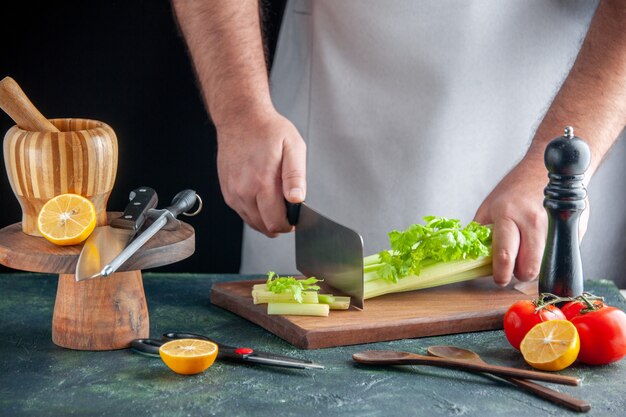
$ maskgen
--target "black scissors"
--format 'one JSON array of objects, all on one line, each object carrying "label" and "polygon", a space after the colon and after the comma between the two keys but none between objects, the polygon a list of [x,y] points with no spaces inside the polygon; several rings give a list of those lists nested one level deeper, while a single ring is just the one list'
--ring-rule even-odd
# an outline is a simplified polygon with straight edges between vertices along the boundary
[{"label": "black scissors", "polygon": [[211,341],[218,346],[218,352],[217,359],[237,362],[250,363],[304,369],[324,369],[323,365],[317,364],[307,360],[303,360],[281,355],[258,351],[248,347],[234,347],[219,343],[205,336],[193,333],[175,332],[163,333],[162,339],[136,339],[131,342],[131,348],[137,352],[151,356],[159,357],[159,350],[160,346],[169,341],[179,339],[195,339]]}]

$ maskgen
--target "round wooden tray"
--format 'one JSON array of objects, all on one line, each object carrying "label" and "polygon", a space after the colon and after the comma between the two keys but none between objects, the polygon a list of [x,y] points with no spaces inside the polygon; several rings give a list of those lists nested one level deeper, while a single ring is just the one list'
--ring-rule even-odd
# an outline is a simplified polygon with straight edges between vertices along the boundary
[{"label": "round wooden tray", "polygon": [[[0,229],[0,263],[11,268],[36,272],[59,273],[59,281],[52,323],[52,339],[55,344],[72,349],[87,350],[109,350],[129,347],[133,339],[149,337],[149,318],[140,270],[170,264],[189,257],[195,251],[195,233],[193,227],[183,222],[177,230],[161,230],[154,236],[115,273],[107,277],[76,281],[74,273],[82,245],[63,247],[54,245],[43,238],[30,236],[22,232],[20,222]],[[122,213],[108,213],[109,220],[118,216]]]},{"label": "round wooden tray", "polygon": [[[21,223],[16,223],[0,230],[0,263],[8,267],[21,270],[36,272],[67,274],[74,274],[78,257],[83,245],[67,246],[57,246],[40,237],[33,237],[22,232]],[[120,268],[118,272],[148,269],[173,263],[189,257],[195,251],[195,236],[193,227],[181,221],[181,227],[176,230],[161,230],[154,236]],[[118,212],[109,212],[108,217],[109,221],[122,215]]]}]

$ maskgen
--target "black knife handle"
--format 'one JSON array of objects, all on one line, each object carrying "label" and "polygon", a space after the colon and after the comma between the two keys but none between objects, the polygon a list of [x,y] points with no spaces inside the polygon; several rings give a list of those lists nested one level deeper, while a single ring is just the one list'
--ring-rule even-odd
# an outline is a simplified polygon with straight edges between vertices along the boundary
[{"label": "black knife handle", "polygon": [[146,218],[146,214],[148,210],[156,207],[158,200],[157,194],[155,190],[149,187],[140,187],[133,190],[129,195],[130,202],[126,207],[122,216],[111,221],[111,227],[137,231],[141,228]]},{"label": "black knife handle", "polygon": [[136,339],[131,341],[131,348],[136,351],[142,353],[153,356],[160,356],[159,350],[160,346],[164,344],[164,341],[160,340],[152,339]]},{"label": "black knife handle", "polygon": [[286,200],[285,201],[285,202],[287,210],[287,218],[289,222],[290,225],[295,226],[298,222],[301,204],[302,203],[292,203]]},{"label": "black knife handle", "polygon": [[179,214],[187,212],[194,207],[197,201],[197,193],[193,190],[188,189],[182,191],[175,195],[172,201],[170,206],[166,208],[174,217],[177,217]]}]

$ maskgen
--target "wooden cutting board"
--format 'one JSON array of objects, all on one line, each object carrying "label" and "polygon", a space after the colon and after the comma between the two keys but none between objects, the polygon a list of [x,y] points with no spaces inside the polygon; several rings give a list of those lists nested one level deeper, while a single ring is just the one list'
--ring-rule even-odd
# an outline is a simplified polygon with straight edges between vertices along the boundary
[{"label": "wooden cutting board", "polygon": [[537,283],[500,288],[496,286],[490,276],[471,281],[423,290],[386,295],[367,300],[363,310],[331,311],[329,317],[283,316],[271,316],[267,314],[267,304],[254,305],[251,296],[252,286],[265,280],[226,282],[213,285],[211,295],[212,303],[245,318],[282,338],[298,348],[313,349],[439,335],[498,329],[502,328],[503,315],[511,304],[522,299],[529,299],[537,296]]}]

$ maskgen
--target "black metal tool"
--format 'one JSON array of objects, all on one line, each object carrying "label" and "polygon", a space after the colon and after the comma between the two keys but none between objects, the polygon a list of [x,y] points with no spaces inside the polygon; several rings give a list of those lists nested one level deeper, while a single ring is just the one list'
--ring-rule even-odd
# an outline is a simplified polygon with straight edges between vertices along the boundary
[{"label": "black metal tool", "polygon": [[110,225],[98,227],[94,230],[84,244],[77,262],[75,275],[76,281],[80,281],[98,276],[103,267],[115,259],[128,245],[143,224],[149,211],[156,207],[158,198],[155,190],[149,187],[140,187],[130,192],[129,201],[122,216],[112,220]]},{"label": "black metal tool", "polygon": [[[202,201],[194,190],[187,189],[182,191],[175,195],[170,206],[160,210],[154,209],[147,210],[147,216],[155,219],[153,223],[127,246],[114,258],[108,263],[102,267],[103,268],[91,277],[93,278],[102,276],[104,277],[108,276],[115,272],[156,233],[167,225],[174,230],[180,226],[180,221],[176,218],[180,213],[189,216],[193,216],[199,213],[202,208]],[[196,202],[199,202],[198,208],[191,214],[186,212],[196,205]]]},{"label": "black metal tool", "polygon": [[267,352],[257,351],[248,347],[235,347],[223,344],[202,335],[193,333],[177,332],[169,332],[163,334],[161,339],[136,339],[131,342],[131,348],[136,351],[142,354],[159,357],[159,350],[160,346],[169,341],[179,339],[195,339],[211,341],[218,346],[218,351],[217,360],[223,360],[244,363],[252,363],[275,366],[304,369],[324,369],[324,365],[316,364],[311,361],[299,359]]}]

